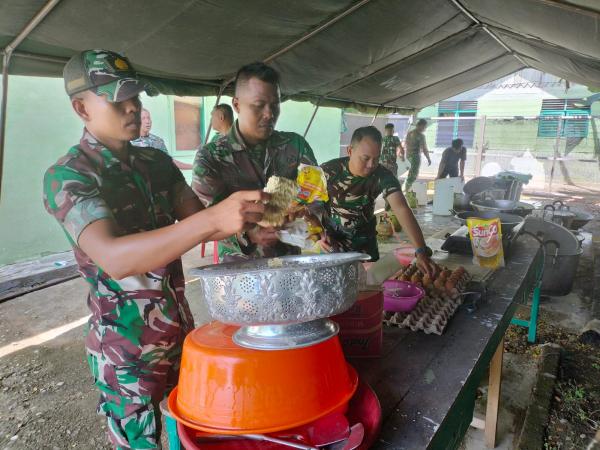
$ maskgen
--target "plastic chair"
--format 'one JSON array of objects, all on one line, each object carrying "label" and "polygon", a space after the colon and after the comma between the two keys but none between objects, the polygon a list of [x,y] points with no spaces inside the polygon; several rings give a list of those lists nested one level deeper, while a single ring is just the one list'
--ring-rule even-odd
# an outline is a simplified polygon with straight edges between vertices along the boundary
[{"label": "plastic chair", "polygon": [[[218,264],[219,262],[218,249],[218,241],[213,241],[213,264]],[[201,246],[201,257],[204,258],[205,256],[205,247],[206,243],[202,241]]]}]

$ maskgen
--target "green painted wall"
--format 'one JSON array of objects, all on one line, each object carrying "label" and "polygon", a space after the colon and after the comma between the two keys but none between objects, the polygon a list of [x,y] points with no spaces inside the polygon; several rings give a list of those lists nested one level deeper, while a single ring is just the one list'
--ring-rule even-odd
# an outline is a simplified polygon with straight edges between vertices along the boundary
[{"label": "green painted wall", "polygon": [[64,92],[62,79],[38,78],[11,76],[9,82],[7,125],[3,187],[0,202],[0,265],[37,256],[69,249],[67,241],[53,218],[45,212],[42,202],[42,182],[44,171],[80,139],[82,129],[81,124],[71,109],[70,103]]},{"label": "green painted wall", "polygon": [[[72,111],[61,79],[11,76],[9,82],[9,94],[3,187],[0,202],[0,265],[15,262],[69,249],[66,239],[54,219],[46,213],[42,203],[42,182],[44,171],[73,145],[78,143],[82,130],[82,124]],[[307,137],[319,161],[323,162],[339,155],[341,110],[321,107]],[[153,125],[152,132],[163,138],[171,155],[184,162],[193,162],[194,151],[175,151],[175,136],[173,98],[168,96],[142,97],[143,104],[152,113]],[[303,133],[314,107],[308,103],[287,102],[283,104],[278,129]],[[204,111],[207,127],[214,98],[207,98]],[[191,171],[184,171],[184,175],[190,181]]]}]

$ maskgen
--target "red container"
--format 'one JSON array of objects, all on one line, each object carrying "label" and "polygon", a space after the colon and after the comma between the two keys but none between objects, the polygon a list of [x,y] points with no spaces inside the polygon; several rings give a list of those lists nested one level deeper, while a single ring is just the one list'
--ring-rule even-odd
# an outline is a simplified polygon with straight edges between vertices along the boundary
[{"label": "red container", "polygon": [[339,324],[341,332],[354,331],[359,331],[372,329],[378,325],[382,324],[383,314],[383,306],[381,309],[371,316],[367,317],[346,317],[343,315],[337,316],[330,318]]},{"label": "red container", "polygon": [[383,308],[383,295],[382,291],[365,291],[359,293],[358,299],[354,305],[347,311],[339,315],[334,317],[334,320],[338,318],[359,317],[363,318],[374,316],[377,312],[381,312]]},{"label": "red container", "polygon": [[380,322],[378,326],[365,330],[355,330],[347,331],[341,330],[339,336],[340,341],[346,357],[353,358],[361,358],[380,357],[382,354],[382,346],[383,340],[382,329],[382,325]]}]

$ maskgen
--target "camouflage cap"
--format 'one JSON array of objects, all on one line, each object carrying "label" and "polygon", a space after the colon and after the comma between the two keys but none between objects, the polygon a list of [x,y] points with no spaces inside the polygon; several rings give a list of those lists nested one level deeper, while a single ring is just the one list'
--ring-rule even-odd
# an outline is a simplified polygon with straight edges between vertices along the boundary
[{"label": "camouflage cap", "polygon": [[87,90],[91,90],[98,95],[104,95],[109,102],[120,102],[133,97],[144,91],[148,91],[149,87],[138,79],[137,74],[130,64],[128,59],[114,52],[105,50],[87,50],[78,53],[71,58],[64,67],[63,74],[66,92],[70,96]]}]

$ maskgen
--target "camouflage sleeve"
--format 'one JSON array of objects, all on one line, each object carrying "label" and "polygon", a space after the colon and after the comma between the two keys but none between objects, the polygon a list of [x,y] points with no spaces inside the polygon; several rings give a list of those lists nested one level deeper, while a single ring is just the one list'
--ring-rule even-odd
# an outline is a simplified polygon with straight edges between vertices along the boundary
[{"label": "camouflage sleeve", "polygon": [[180,169],[175,164],[172,158],[169,155],[170,169],[172,173],[172,177],[170,193],[170,202],[174,208],[184,203],[188,200],[196,197],[196,195],[186,181]]},{"label": "camouflage sleeve", "polygon": [[298,135],[299,141],[300,159],[299,163],[304,164],[313,165],[317,166],[317,161],[315,157],[312,149],[309,144],[302,136]]},{"label": "camouflage sleeve", "polygon": [[396,192],[402,191],[401,186],[398,178],[393,175],[389,170],[381,166],[378,167],[381,169],[379,176],[379,189],[382,194],[384,198]]},{"label": "camouflage sleeve", "polygon": [[44,204],[47,210],[59,222],[73,242],[77,243],[79,236],[86,226],[100,219],[114,219],[112,212],[100,194],[98,187],[92,177],[87,176],[68,166],[56,165],[49,168],[45,173],[43,186]]},{"label": "camouflage sleeve", "polygon": [[217,172],[211,152],[214,148],[214,144],[210,143],[199,149],[195,157],[193,165],[192,186],[193,191],[199,198],[206,207],[219,202],[227,197],[227,188],[221,175]]}]

